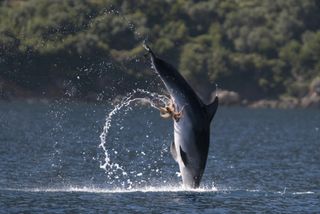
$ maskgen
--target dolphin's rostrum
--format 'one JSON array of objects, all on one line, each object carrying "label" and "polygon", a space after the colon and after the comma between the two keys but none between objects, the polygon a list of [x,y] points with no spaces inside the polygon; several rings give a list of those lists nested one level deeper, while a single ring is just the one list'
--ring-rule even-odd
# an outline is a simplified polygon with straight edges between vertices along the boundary
[{"label": "dolphin's rostrum", "polygon": [[184,186],[192,188],[198,188],[205,169],[208,153],[210,137],[210,124],[215,114],[218,107],[218,96],[210,105],[205,105],[178,71],[173,66],[156,56],[150,48],[150,47],[144,44],[144,48],[148,51],[151,56],[152,64],[156,71],[160,76],[168,91],[174,104],[176,112],[181,112],[181,116],[178,120],[174,120],[174,140],[170,146],[170,150],[174,160],[178,163]]}]

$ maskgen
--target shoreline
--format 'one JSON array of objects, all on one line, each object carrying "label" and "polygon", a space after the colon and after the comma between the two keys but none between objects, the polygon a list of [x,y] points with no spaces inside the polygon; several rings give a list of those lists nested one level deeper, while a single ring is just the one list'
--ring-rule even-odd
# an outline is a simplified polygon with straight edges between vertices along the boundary
[{"label": "shoreline", "polygon": [[[30,103],[38,102],[43,103],[48,103],[60,101],[65,102],[101,103],[117,103],[127,94],[123,89],[116,93],[113,91],[109,93],[93,91],[80,92],[74,87],[49,87],[40,91],[33,90],[24,88],[11,81],[6,81],[0,77],[0,101],[4,102],[19,101]],[[216,95],[219,97],[219,102],[221,106],[240,106],[250,108],[288,109],[305,109],[307,108],[320,109],[320,92],[316,86],[314,89],[310,89],[308,94],[302,97],[298,98],[297,97],[281,96],[277,99],[262,98],[255,100],[248,100],[242,97],[238,92],[218,89],[218,91],[213,91],[209,97],[210,103],[213,101]]]},{"label": "shoreline", "polygon": [[258,108],[281,109],[308,109],[306,108],[320,109],[320,94],[315,92],[311,92],[303,97],[301,98],[283,96],[278,99],[266,99],[268,98],[253,100],[249,101],[241,98],[237,92],[223,90],[217,94],[220,98],[221,105],[228,106],[238,105],[247,107],[252,108]]},{"label": "shoreline", "polygon": [[[242,99],[235,101],[231,101],[225,98],[218,95],[220,99],[220,105],[226,107],[240,107],[256,109],[320,109],[320,98],[315,101],[315,99],[305,97],[301,99],[295,98],[270,99],[264,99],[249,101]],[[31,96],[25,97],[11,97],[8,99],[0,97],[0,102],[4,103],[17,102],[24,102],[28,104],[40,103],[43,104],[50,104],[56,102],[60,102],[67,103],[65,102],[76,103],[99,104],[114,103],[118,103],[121,99],[121,95],[112,98],[104,99],[90,99],[86,98],[64,97],[63,96],[59,97]]]}]

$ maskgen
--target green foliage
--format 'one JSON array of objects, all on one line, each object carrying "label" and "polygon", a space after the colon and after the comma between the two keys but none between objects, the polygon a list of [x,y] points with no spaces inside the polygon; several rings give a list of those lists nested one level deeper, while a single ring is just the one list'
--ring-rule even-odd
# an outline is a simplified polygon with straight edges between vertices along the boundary
[{"label": "green foliage", "polygon": [[[82,1],[68,0],[49,1],[37,0],[24,1],[13,0],[0,3],[0,78],[7,78],[29,88],[45,87],[55,77],[70,79],[79,74],[83,76],[82,81],[88,80],[83,90],[98,90],[96,82],[100,81],[101,75],[93,69],[89,74],[77,68],[99,63],[104,60],[116,65],[124,63],[142,54],[141,42],[147,39],[156,52],[179,68],[196,89],[210,91],[214,89],[215,83],[219,83],[220,87],[237,91],[244,97],[248,99],[279,97],[284,94],[299,97],[304,96],[308,91],[308,87],[315,78],[320,76],[320,3],[316,0],[280,0],[272,2],[265,0],[216,0],[198,1],[188,0],[166,1],[149,1],[145,0],[129,1],[101,0],[86,0]],[[141,75],[140,68],[129,63],[125,69],[113,69],[107,79],[130,73],[134,79]]]}]

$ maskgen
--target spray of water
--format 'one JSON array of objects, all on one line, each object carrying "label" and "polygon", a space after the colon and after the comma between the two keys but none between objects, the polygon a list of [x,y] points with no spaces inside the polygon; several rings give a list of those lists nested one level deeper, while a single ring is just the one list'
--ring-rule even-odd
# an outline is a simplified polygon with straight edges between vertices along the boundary
[{"label": "spray of water", "polygon": [[142,41],[147,39],[148,35],[144,35],[139,31],[137,29],[136,25],[126,17],[124,13],[117,9],[112,6],[111,7],[105,10],[104,12],[105,14],[109,14],[117,16],[127,25],[130,30],[134,35],[136,40],[141,43]]},{"label": "spray of water", "polygon": [[165,95],[162,95],[141,89],[136,89],[123,98],[121,102],[114,107],[107,116],[106,121],[101,134],[100,135],[100,143],[99,147],[103,149],[104,155],[104,161],[100,161],[100,168],[106,172],[109,181],[116,179],[121,180],[122,186],[128,188],[128,189],[132,188],[132,182],[128,174],[125,170],[123,166],[120,164],[112,161],[110,155],[111,151],[118,153],[109,147],[108,149],[108,137],[109,131],[112,126],[112,122],[113,116],[117,114],[121,110],[124,108],[128,108],[132,103],[138,103],[149,104],[152,108],[158,109],[162,106],[166,106],[170,98]]},{"label": "spray of water", "polygon": [[195,189],[187,189],[181,186],[180,187],[167,185],[169,186],[156,187],[158,186],[153,186],[142,188],[134,189],[136,188],[128,189],[116,188],[112,189],[108,189],[91,186],[85,187],[70,186],[66,187],[56,188],[29,188],[21,189],[5,188],[0,190],[5,191],[9,191],[32,192],[73,192],[96,193],[106,193],[110,194],[143,192],[144,193],[164,193],[162,192],[171,193],[178,192],[213,193],[231,194],[236,194],[236,195],[245,193],[246,194],[254,194],[270,195],[293,196],[297,195],[304,196],[318,194],[320,194],[316,191],[292,191],[288,192],[278,191],[270,191],[255,189],[235,189],[225,188],[207,187]]},{"label": "spray of water", "polygon": [[[148,171],[149,178],[152,173],[158,175],[162,173],[161,167],[153,168],[152,164],[156,165],[163,164],[156,161],[147,164],[146,168],[138,172],[134,170],[127,171],[126,166],[121,160],[115,160],[120,157],[114,157],[114,155],[119,156],[118,151],[110,146],[110,140],[112,135],[109,135],[111,127],[118,124],[114,122],[114,116],[124,110],[126,111],[131,109],[131,104],[141,103],[150,105],[153,108],[158,109],[165,106],[169,103],[170,98],[167,96],[154,93],[141,89],[137,89],[129,93],[122,100],[119,104],[115,105],[106,118],[102,133],[100,135],[100,143],[99,147],[103,149],[104,157],[100,162],[100,168],[106,171],[108,183],[112,185],[113,187],[119,184],[126,190],[131,190],[136,188],[134,179],[132,177],[134,173],[136,178],[141,178],[138,184],[145,183],[148,183],[142,179],[142,173]],[[135,40],[139,43],[148,40],[148,35],[139,31],[133,22],[128,19],[121,11],[112,6],[103,12],[107,15],[111,15],[119,17],[127,26],[130,31],[134,34]],[[161,148],[156,152],[160,153],[159,157],[161,161],[166,161],[163,159],[164,155],[168,153],[167,146]],[[120,63],[120,66],[124,68],[126,67],[124,63]],[[139,154],[145,157],[145,153],[143,151]],[[135,62],[139,62],[139,58],[135,58]],[[140,160],[143,164],[146,160]],[[167,184],[165,179],[162,183]],[[137,151],[135,151],[135,155],[138,155]],[[131,152],[127,151],[128,155]],[[124,127],[120,127],[121,130]]]}]

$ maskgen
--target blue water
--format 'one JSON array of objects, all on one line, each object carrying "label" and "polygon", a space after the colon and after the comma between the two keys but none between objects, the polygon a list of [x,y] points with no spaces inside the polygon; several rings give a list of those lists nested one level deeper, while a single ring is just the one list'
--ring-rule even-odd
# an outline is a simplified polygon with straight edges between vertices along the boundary
[{"label": "blue water", "polygon": [[212,126],[211,141],[207,167],[199,190],[189,190],[181,187],[181,179],[178,175],[178,167],[169,153],[169,146],[173,138],[172,121],[162,119],[156,110],[147,106],[138,106],[132,105],[117,112],[112,119],[111,127],[106,138],[106,146],[112,168],[103,169],[105,158],[105,152],[100,146],[100,135],[103,129],[107,115],[113,108],[107,104],[92,104],[61,102],[45,103],[9,102],[0,102],[0,213],[124,213],[128,212],[141,213],[228,213],[232,212],[245,213],[259,212],[286,213],[320,213],[320,110],[282,110],[234,108],[223,107],[218,110]]}]

